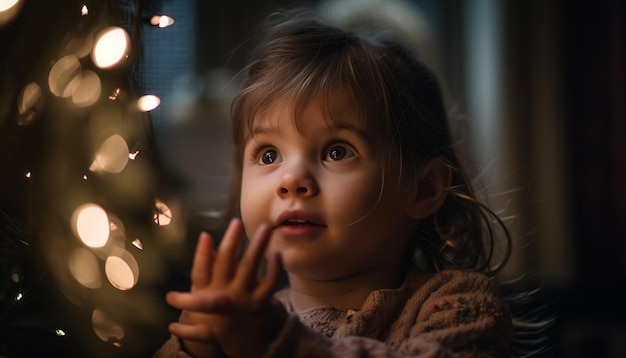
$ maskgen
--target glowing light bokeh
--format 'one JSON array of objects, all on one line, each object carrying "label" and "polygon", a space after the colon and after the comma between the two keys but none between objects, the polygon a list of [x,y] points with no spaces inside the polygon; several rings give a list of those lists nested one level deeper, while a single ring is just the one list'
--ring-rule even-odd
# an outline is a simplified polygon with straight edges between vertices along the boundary
[{"label": "glowing light bokeh", "polygon": [[101,92],[101,81],[99,77],[95,72],[87,70],[83,72],[80,80],[72,95],[72,99],[74,104],[79,107],[87,107],[95,103],[99,99]]},{"label": "glowing light bokeh", "polygon": [[119,135],[116,134],[111,136],[104,141],[96,153],[94,162],[89,170],[95,171],[102,170],[111,173],[119,173],[125,168],[129,160],[129,150],[128,145],[124,139]]},{"label": "glowing light bokeh", "polygon": [[155,15],[150,18],[150,24],[154,26],[157,26],[161,28],[165,28],[170,26],[174,23],[174,19],[169,16],[163,15]]},{"label": "glowing light bokeh", "polygon": [[157,210],[154,216],[154,222],[160,226],[164,226],[169,225],[172,219],[172,212],[170,208],[166,204],[159,200],[154,203]]},{"label": "glowing light bokeh", "polygon": [[105,312],[99,309],[94,309],[92,316],[92,323],[94,331],[99,338],[103,341],[108,342],[112,340],[117,342],[121,341],[124,337],[125,333],[123,327],[110,318]]},{"label": "glowing light bokeh", "polygon": [[120,290],[128,290],[134,287],[137,282],[139,273],[139,267],[134,257],[127,251],[123,251],[119,256],[112,255],[107,258],[105,264],[105,273],[112,286]]},{"label": "glowing light bokeh", "polygon": [[55,329],[55,331],[54,331],[57,336],[60,337],[66,336],[66,332],[64,330],[60,329]]},{"label": "glowing light bokeh", "polygon": [[11,21],[16,17],[20,10],[22,5],[22,1],[18,0],[0,0],[0,26]]},{"label": "glowing light bokeh", "polygon": [[41,89],[39,85],[35,83],[30,83],[23,87],[18,100],[18,108],[19,114],[23,114],[32,109],[41,97],[42,93]]},{"label": "glowing light bokeh", "polygon": [[71,54],[75,55],[80,58],[84,58],[90,54],[93,48],[94,39],[91,33],[86,34],[80,33],[70,39],[65,47],[63,54],[67,55]]},{"label": "glowing light bokeh", "polygon": [[92,52],[92,59],[95,65],[103,69],[112,67],[118,64],[127,57],[130,50],[130,38],[127,32],[122,27],[110,27],[101,31],[96,39],[93,51]]},{"label": "glowing light bokeh", "polygon": [[108,217],[104,209],[97,205],[93,204],[85,204],[74,211],[72,223],[76,234],[84,244],[90,247],[101,247],[106,244],[110,233]]},{"label": "glowing light bokeh", "polygon": [[88,288],[95,289],[101,287],[102,283],[101,274],[97,257],[91,251],[81,248],[73,250],[69,258],[69,269],[73,277],[82,285]]},{"label": "glowing light bokeh", "polygon": [[40,105],[38,104],[43,100],[41,87],[35,83],[29,83],[22,89],[18,98],[18,111],[19,115],[17,121],[18,125],[23,126],[31,124],[38,115]]},{"label": "glowing light bokeh", "polygon": [[158,107],[160,104],[160,98],[154,95],[144,95],[138,99],[138,106],[140,111],[147,112],[151,111]]},{"label": "glowing light bokeh", "polygon": [[58,60],[53,66],[49,73],[48,82],[50,90],[56,97],[70,97],[80,82],[82,71],[79,59],[74,55],[68,55]]},{"label": "glowing light bokeh", "polygon": [[121,89],[120,88],[116,88],[116,89],[112,91],[112,92],[108,97],[109,99],[113,101],[117,99],[121,91]]},{"label": "glowing light bokeh", "polygon": [[0,12],[3,12],[8,10],[12,8],[17,5],[20,0],[0,0]]},{"label": "glowing light bokeh", "polygon": [[85,16],[89,14],[89,10],[87,6],[85,5],[83,5],[81,9],[81,15],[84,16]]},{"label": "glowing light bokeh", "polygon": [[142,242],[138,239],[137,238],[132,241],[132,245],[139,249],[139,250],[143,250],[143,246]]}]

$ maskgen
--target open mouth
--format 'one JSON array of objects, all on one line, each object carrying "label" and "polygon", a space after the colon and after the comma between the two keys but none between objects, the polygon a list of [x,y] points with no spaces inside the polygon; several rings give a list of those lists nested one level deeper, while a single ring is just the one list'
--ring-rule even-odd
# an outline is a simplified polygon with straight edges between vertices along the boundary
[{"label": "open mouth", "polygon": [[319,226],[319,225],[312,222],[306,220],[296,219],[288,219],[283,222],[282,225],[291,226]]}]

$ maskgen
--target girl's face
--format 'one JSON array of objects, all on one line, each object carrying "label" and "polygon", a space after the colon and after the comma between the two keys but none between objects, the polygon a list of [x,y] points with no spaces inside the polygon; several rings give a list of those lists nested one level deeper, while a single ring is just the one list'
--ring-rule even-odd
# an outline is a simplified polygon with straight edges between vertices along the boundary
[{"label": "girl's face", "polygon": [[330,105],[333,121],[326,121],[318,100],[314,98],[300,111],[297,128],[291,107],[279,103],[256,116],[251,130],[252,136],[245,142],[242,172],[241,209],[242,220],[250,237],[263,222],[273,228],[269,252],[280,251],[284,267],[290,274],[317,280],[333,280],[398,268],[406,245],[415,223],[408,214],[408,206],[415,200],[416,192],[403,180],[399,180],[399,158],[380,159],[389,151],[379,149],[375,131],[363,127],[356,104],[345,93],[337,92],[332,97]]}]

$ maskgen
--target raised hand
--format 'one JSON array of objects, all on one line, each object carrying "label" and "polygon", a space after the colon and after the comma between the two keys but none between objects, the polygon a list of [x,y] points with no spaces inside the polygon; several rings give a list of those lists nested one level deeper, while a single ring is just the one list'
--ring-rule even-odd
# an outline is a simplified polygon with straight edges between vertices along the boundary
[{"label": "raised hand", "polygon": [[166,295],[167,302],[174,307],[183,311],[179,321],[170,325],[170,332],[183,340],[183,344],[189,353],[197,357],[204,356],[253,357],[261,356],[278,333],[286,319],[286,313],[283,307],[272,299],[280,278],[281,264],[279,255],[275,254],[270,258],[265,275],[259,279],[259,272],[263,258],[271,233],[268,227],[261,227],[252,238],[249,246],[240,260],[239,254],[242,243],[243,227],[240,220],[233,218],[216,253],[213,249],[213,241],[209,234],[204,233],[200,235],[194,256],[191,274],[191,292],[171,292]]}]

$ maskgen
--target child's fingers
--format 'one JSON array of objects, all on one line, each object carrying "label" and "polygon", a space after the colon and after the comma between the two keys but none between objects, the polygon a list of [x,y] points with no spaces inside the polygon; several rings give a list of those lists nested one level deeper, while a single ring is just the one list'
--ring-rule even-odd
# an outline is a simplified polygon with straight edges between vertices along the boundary
[{"label": "child's fingers", "polygon": [[273,253],[269,260],[266,274],[257,287],[254,293],[255,297],[253,298],[258,302],[263,302],[271,298],[275,292],[278,286],[280,279],[282,268],[282,261],[280,253]]},{"label": "child's fingers", "polygon": [[183,311],[187,311],[207,313],[211,313],[229,311],[233,306],[231,299],[223,293],[205,293],[201,295],[182,292],[176,292],[172,291],[167,293],[166,298],[166,302],[173,307]]},{"label": "child's fingers", "polygon": [[223,237],[218,249],[213,267],[213,278],[222,284],[226,284],[231,281],[237,266],[238,257],[243,234],[243,225],[239,219],[234,218],[231,221]]},{"label": "child's fingers", "polygon": [[169,329],[170,333],[176,336],[186,340],[190,340],[200,342],[209,342],[213,340],[213,335],[208,326],[199,324],[197,325],[183,324],[178,322],[174,322],[169,325]]},{"label": "child's fingers", "polygon": [[248,288],[256,284],[260,264],[271,235],[271,231],[267,225],[263,225],[259,227],[254,235],[250,245],[246,251],[241,261],[235,278],[236,284],[240,287]]},{"label": "child's fingers", "polygon": [[215,254],[213,248],[213,241],[211,236],[207,232],[202,232],[199,236],[194,255],[192,267],[190,277],[191,275],[191,280],[192,290],[198,287],[204,287],[210,283],[212,262]]}]

